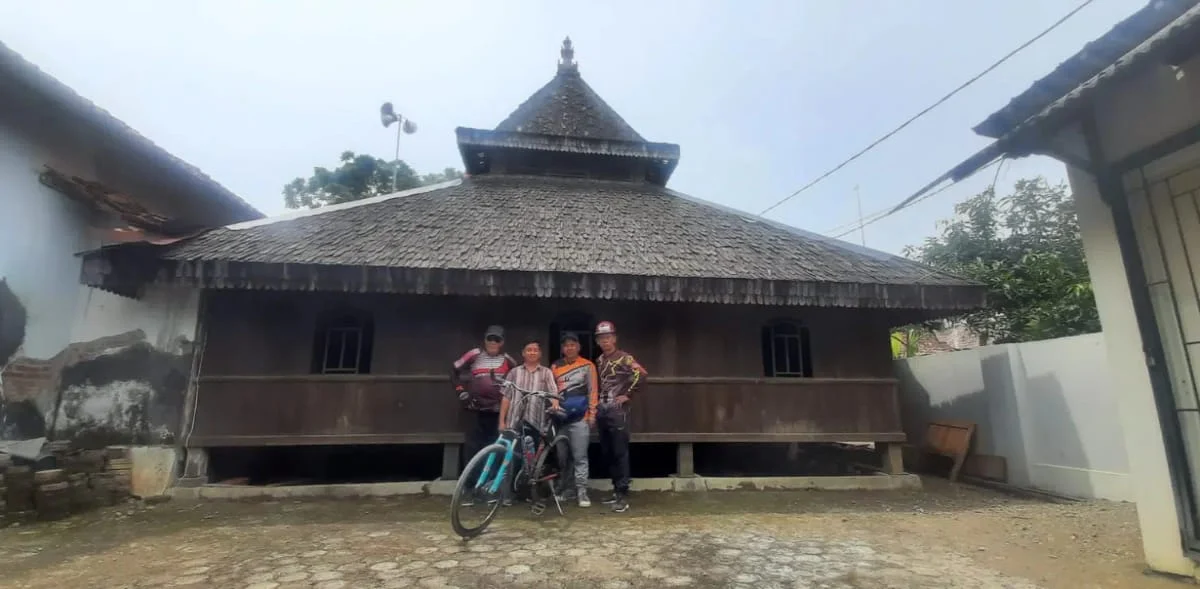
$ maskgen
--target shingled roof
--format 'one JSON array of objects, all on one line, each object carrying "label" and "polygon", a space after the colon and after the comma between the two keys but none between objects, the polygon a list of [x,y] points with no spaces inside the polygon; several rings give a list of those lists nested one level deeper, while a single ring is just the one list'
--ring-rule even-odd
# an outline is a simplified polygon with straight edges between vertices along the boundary
[{"label": "shingled roof", "polygon": [[474,273],[476,277],[518,273],[541,277],[534,295],[910,308],[971,308],[982,304],[982,289],[963,279],[933,270],[904,258],[862,248],[721,207],[652,184],[546,177],[500,175],[475,177],[367,200],[219,229],[168,248],[160,257],[180,264],[175,277],[210,286],[238,287],[254,280],[250,266],[288,266],[291,280],[306,284],[310,279],[302,267],[353,268],[364,281],[353,287],[369,290],[438,291],[443,285],[401,286],[402,280],[385,273],[371,278],[372,269],[404,269],[408,279],[424,270]]},{"label": "shingled roof", "polygon": [[537,91],[496,127],[496,131],[512,131],[525,133],[639,142],[646,141],[583,80],[574,61],[571,41],[568,37],[564,42],[557,75]]},{"label": "shingled roof", "polygon": [[[229,226],[161,248],[129,248],[91,254],[84,278],[94,285],[113,289],[151,280],[209,288],[315,290],[432,294],[550,297],[912,309],[950,313],[983,306],[983,287],[900,257],[849,244],[683,195],[664,186],[678,156],[678,146],[645,142],[579,79],[569,40],[564,45],[558,75],[496,130],[458,129],[459,144],[471,175],[463,179],[395,194]],[[471,165],[471,158],[496,158],[497,166]],[[568,122],[556,129],[537,126],[556,118]],[[146,265],[146,254],[157,261]]]}]

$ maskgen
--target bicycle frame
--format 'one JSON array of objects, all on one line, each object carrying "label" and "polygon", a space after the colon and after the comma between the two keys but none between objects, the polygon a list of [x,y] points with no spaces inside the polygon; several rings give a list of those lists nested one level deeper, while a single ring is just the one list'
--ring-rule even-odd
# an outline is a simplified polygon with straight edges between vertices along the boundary
[{"label": "bicycle frame", "polygon": [[[505,447],[504,456],[494,479],[489,482],[488,478],[496,460],[496,454],[489,455],[474,487],[477,490],[485,487],[488,494],[496,494],[504,483],[508,470],[512,464],[515,451],[515,441],[521,437],[521,432],[506,428],[497,439],[496,443]],[[509,410],[516,412],[515,415],[523,415],[524,404],[536,398],[543,400],[558,395],[525,390],[518,387],[510,381],[504,380],[503,386],[516,389],[524,394],[517,405]],[[538,436],[542,442],[546,443],[545,433],[539,429]],[[521,426],[529,423],[521,419]]]}]

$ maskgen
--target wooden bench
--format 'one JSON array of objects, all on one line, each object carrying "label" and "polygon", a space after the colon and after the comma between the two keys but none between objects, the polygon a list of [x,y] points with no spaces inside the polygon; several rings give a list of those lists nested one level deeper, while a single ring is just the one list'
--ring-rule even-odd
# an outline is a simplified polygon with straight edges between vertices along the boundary
[{"label": "wooden bench", "polygon": [[954,461],[948,477],[951,482],[956,480],[967,456],[976,426],[973,422],[950,420],[942,420],[929,423],[923,443],[917,450],[923,454],[940,456],[949,458]]}]

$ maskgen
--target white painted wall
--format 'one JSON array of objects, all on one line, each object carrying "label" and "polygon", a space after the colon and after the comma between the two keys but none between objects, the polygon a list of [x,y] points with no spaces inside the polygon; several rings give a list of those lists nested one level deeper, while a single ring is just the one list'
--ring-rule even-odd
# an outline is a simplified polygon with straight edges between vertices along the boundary
[{"label": "white painted wall", "polygon": [[195,342],[199,309],[200,290],[192,288],[153,286],[147,288],[143,296],[137,300],[115,295],[100,289],[81,287],[71,338],[71,342],[85,342],[138,329],[145,333],[147,342],[160,350],[175,352],[180,337],[189,342]]},{"label": "white painted wall", "polygon": [[966,420],[978,424],[973,452],[1005,457],[1009,484],[1083,498],[1127,500],[1133,499],[1115,397],[1103,360],[1105,339],[1100,333],[1031,343],[988,346],[962,351],[897,360],[897,372],[900,376],[906,429],[912,439],[920,439],[928,422],[940,419]]},{"label": "white painted wall", "polygon": [[44,165],[51,163],[70,169],[80,168],[50,155],[47,151],[0,120],[0,211],[5,211],[0,216],[0,275],[23,303],[28,313],[27,333],[21,354],[29,357],[48,358],[59,352],[69,341],[79,285],[80,260],[74,255],[86,248],[86,214],[83,207],[41,184],[37,177]]},{"label": "white painted wall", "polygon": [[[102,245],[91,226],[94,220],[86,207],[39,183],[39,175],[47,164],[67,174],[96,178],[87,154],[66,153],[44,147],[27,127],[16,127],[0,113],[0,212],[0,270],[0,274],[25,307],[28,315],[25,338],[16,358],[50,361],[74,343],[73,353],[90,358],[127,351],[131,344],[128,340],[107,349],[85,345],[100,338],[141,330],[147,343],[167,361],[157,362],[158,355],[145,363],[143,374],[130,374],[126,358],[123,376],[100,384],[86,383],[64,387],[62,397],[77,399],[70,411],[58,410],[57,429],[92,424],[127,426],[130,406],[147,406],[152,427],[164,440],[177,433],[183,392],[172,388],[163,399],[162,373],[173,370],[171,379],[190,361],[191,343],[195,341],[200,293],[191,289],[150,288],[140,300],[124,298],[80,284],[81,259],[76,254]],[[55,420],[57,373],[24,393],[42,416],[47,427]]]},{"label": "white painted wall", "polygon": [[1078,213],[1078,218],[1099,314],[1105,335],[1106,358],[1110,381],[1114,387],[1130,474],[1137,483],[1133,488],[1133,498],[1136,503],[1145,559],[1148,566],[1156,570],[1189,576],[1195,573],[1195,565],[1183,552],[1176,506],[1159,422],[1140,334],[1110,209],[1102,200],[1095,182],[1089,174],[1070,168],[1069,175]]},{"label": "white painted wall", "polygon": [[[1184,554],[1162,435],[1122,257],[1117,242],[1111,210],[1101,198],[1093,177],[1088,173],[1071,168],[1069,174],[1100,318],[1104,329],[1107,366],[1121,422],[1130,475],[1137,483],[1133,487],[1147,564],[1155,570],[1190,576],[1197,574],[1196,564]],[[1164,65],[1152,66],[1096,99],[1095,109],[1102,150],[1108,161],[1115,161],[1200,122],[1200,57],[1183,64],[1182,75]],[[1188,353],[1167,322],[1163,338],[1170,364],[1175,364]],[[1177,388],[1184,382],[1185,374],[1171,366],[1172,378]],[[1163,324],[1161,297],[1155,311]],[[1178,251],[1183,245],[1177,241],[1167,247]]]}]

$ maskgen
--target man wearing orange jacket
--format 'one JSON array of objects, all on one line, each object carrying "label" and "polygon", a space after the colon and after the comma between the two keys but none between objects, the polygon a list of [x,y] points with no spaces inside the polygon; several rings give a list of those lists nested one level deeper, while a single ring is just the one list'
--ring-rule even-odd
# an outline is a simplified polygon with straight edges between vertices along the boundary
[{"label": "man wearing orange jacket", "polygon": [[[575,489],[579,507],[590,507],[591,503],[587,491],[589,475],[588,452],[590,429],[594,425],[598,400],[598,378],[595,364],[579,355],[580,344],[576,335],[569,333],[563,335],[561,342],[563,357],[553,363],[552,368],[560,395],[564,398],[560,405],[565,415],[559,431],[567,436],[571,463],[567,462],[567,448],[558,448],[560,471],[564,476],[573,468]],[[562,486],[570,485],[570,481],[563,480]]]}]

